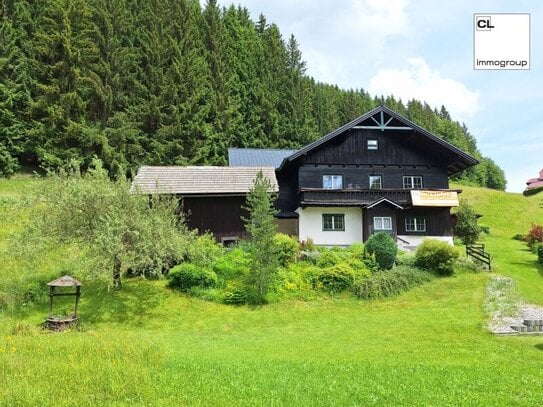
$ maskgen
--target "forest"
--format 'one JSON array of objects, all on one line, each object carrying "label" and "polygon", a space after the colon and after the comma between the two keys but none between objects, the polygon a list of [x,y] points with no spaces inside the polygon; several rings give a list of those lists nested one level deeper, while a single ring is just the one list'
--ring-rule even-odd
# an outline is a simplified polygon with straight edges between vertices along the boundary
[{"label": "forest", "polygon": [[131,176],[140,165],[226,165],[228,147],[277,148],[299,148],[380,104],[384,104],[440,137],[478,158],[481,164],[454,177],[464,183],[504,190],[506,185],[503,170],[491,159],[480,154],[475,138],[464,124],[454,120],[443,105],[439,110],[419,100],[400,101],[392,96],[370,95],[363,89],[341,89],[335,85],[318,82],[308,75],[299,45],[294,36],[284,37],[276,24],[268,22],[262,14],[255,21],[244,7],[221,7],[213,0],[201,5],[195,0],[51,0],[38,2],[30,0],[0,0],[0,175],[8,176],[22,169],[56,170],[69,167],[85,170],[94,158],[99,158],[112,177],[123,175]]}]

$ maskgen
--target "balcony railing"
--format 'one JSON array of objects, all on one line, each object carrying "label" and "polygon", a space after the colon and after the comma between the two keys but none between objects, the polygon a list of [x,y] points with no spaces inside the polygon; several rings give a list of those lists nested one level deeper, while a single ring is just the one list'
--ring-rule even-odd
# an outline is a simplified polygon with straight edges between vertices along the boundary
[{"label": "balcony railing", "polygon": [[411,199],[410,190],[406,189],[344,189],[340,190],[332,189],[324,189],[302,188],[299,192],[299,197],[301,205],[367,205],[377,201],[380,199],[385,198],[402,206],[411,204]]}]

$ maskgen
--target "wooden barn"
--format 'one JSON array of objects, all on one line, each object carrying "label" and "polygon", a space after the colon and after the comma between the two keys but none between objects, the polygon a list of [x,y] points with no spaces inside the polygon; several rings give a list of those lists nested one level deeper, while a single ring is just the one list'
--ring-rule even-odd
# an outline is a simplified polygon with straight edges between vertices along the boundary
[{"label": "wooden barn", "polygon": [[275,192],[278,188],[274,167],[249,167],[179,166],[143,166],[139,170],[133,184],[133,190],[138,193],[151,194],[168,194],[177,196],[181,201],[186,218],[188,227],[202,232],[211,232],[217,240],[227,244],[245,236],[244,226],[241,217],[246,217],[247,213],[244,209],[246,197],[258,172],[262,171],[265,177],[269,179]]},{"label": "wooden barn", "polygon": [[134,185],[145,193],[173,193],[183,198],[185,209],[188,213],[189,226],[213,232],[218,239],[244,235],[243,225],[240,219],[244,199],[258,170],[262,169],[279,191],[276,207],[279,211],[278,220],[281,231],[297,236],[300,241],[310,238],[318,245],[348,245],[358,241],[365,241],[373,233],[381,231],[394,235],[399,244],[407,248],[416,247],[426,236],[452,243],[451,207],[458,206],[458,190],[449,189],[448,177],[479,163],[476,159],[384,106],[380,106],[298,150],[248,149],[229,148],[229,167],[141,167]]}]

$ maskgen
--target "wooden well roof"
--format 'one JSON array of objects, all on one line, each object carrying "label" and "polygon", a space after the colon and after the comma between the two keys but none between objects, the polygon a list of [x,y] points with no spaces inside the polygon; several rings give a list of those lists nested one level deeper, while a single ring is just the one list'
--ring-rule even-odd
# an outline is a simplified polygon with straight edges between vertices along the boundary
[{"label": "wooden well roof", "polygon": [[264,176],[270,180],[274,192],[279,191],[274,167],[248,167],[236,166],[232,167],[216,166],[141,166],[132,184],[132,191],[136,193],[157,194],[199,195],[218,194],[244,194],[248,193],[259,171],[262,171]]},{"label": "wooden well roof", "polygon": [[66,275],[59,278],[48,283],[47,282],[47,286],[54,287],[65,287],[82,286],[82,283],[71,276]]}]

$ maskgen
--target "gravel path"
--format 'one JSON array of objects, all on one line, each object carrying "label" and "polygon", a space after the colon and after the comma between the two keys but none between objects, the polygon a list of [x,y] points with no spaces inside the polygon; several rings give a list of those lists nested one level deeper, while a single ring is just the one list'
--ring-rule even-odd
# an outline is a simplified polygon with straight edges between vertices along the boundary
[{"label": "gravel path", "polygon": [[511,326],[522,325],[524,320],[543,320],[543,307],[528,304],[520,306],[518,314],[514,317],[498,317],[496,316],[490,320],[488,325],[491,332],[497,334],[518,334],[518,332],[512,329]]}]

